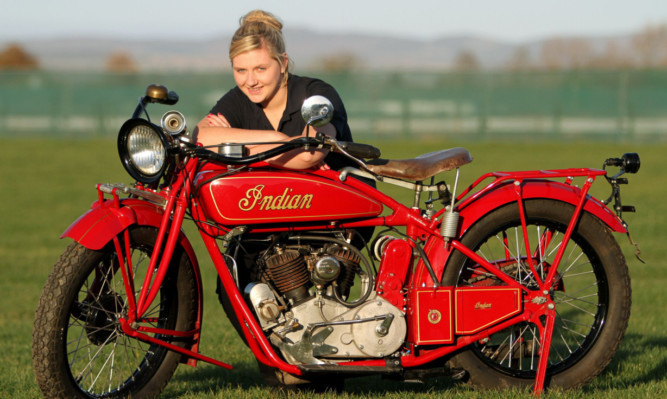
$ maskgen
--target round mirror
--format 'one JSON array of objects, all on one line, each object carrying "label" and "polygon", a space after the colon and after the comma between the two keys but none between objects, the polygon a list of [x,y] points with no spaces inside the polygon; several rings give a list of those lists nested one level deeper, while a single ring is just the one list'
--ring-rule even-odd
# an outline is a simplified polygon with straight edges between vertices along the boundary
[{"label": "round mirror", "polygon": [[316,95],[310,97],[305,100],[302,106],[301,111],[302,116],[308,125],[315,127],[320,127],[329,123],[333,117],[334,109],[330,100],[323,96]]}]

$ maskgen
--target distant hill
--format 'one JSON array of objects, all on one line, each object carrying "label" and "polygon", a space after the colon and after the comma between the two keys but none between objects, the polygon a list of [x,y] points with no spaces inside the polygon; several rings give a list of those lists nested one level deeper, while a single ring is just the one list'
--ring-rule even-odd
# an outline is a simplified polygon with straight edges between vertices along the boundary
[{"label": "distant hill", "polygon": [[[465,52],[473,55],[481,69],[502,69],[522,50],[523,62],[534,62],[539,59],[542,46],[549,40],[539,40],[522,43],[508,43],[478,36],[453,36],[430,40],[422,40],[364,34],[328,34],[299,29],[285,31],[288,53],[296,65],[296,70],[320,68],[328,60],[344,57],[354,62],[354,67],[373,70],[411,69],[416,70],[446,70],[454,67],[459,56]],[[102,70],[110,54],[120,52],[128,53],[135,61],[141,71],[213,71],[229,68],[228,49],[230,37],[219,37],[208,40],[185,40],[181,41],[167,40],[126,40],[110,38],[79,37],[32,40],[18,43],[39,60],[42,70]],[[627,46],[631,36],[584,38],[592,50],[601,51],[612,43],[617,47]],[[0,42],[0,46],[5,47],[9,44]]]}]

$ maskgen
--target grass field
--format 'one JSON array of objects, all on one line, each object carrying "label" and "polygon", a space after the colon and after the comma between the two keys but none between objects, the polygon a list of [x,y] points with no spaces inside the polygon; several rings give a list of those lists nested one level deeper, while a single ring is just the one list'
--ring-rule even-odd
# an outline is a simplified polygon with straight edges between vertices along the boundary
[{"label": "grass field", "polygon": [[[118,160],[114,140],[107,139],[94,140],[4,139],[0,148],[0,326],[0,398],[40,398],[32,370],[31,343],[33,315],[41,289],[53,264],[68,243],[59,239],[61,232],[96,200],[95,182],[130,182]],[[641,245],[646,264],[641,264],[633,255],[634,251],[625,236],[617,236],[629,263],[633,292],[633,310],[627,335],[616,356],[606,371],[588,386],[576,392],[548,392],[545,398],[633,398],[664,397],[667,393],[667,320],[664,316],[667,285],[667,182],[664,173],[667,168],[667,144],[626,144],[595,142],[562,142],[429,142],[415,143],[399,142],[373,143],[383,149],[385,157],[410,157],[437,149],[461,145],[467,147],[476,160],[462,169],[462,177],[467,184],[484,172],[492,170],[539,169],[570,167],[600,167],[605,158],[631,151],[640,152],[643,165],[638,175],[630,177],[630,185],[622,188],[624,203],[636,205],[638,213],[626,216],[634,239]],[[190,228],[189,233],[199,255],[205,282],[205,311],[202,352],[234,365],[234,370],[228,371],[202,363],[195,369],[182,365],[162,395],[166,398],[262,398],[282,395],[264,386],[252,356],[232,330],[215,298],[215,275],[198,238]],[[530,397],[526,392],[481,392],[443,378],[420,384],[397,383],[376,378],[347,380],[345,394],[321,394],[322,398],[401,398],[470,397],[487,398]],[[599,180],[592,191],[596,196],[607,198],[609,185]],[[311,394],[295,394],[291,397],[311,397]]]}]

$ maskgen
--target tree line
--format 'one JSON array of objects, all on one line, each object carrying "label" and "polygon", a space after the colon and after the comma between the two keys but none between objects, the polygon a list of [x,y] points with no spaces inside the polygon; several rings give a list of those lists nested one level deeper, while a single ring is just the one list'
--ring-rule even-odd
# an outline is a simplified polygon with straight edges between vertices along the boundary
[{"label": "tree line", "polygon": [[[597,48],[590,40],[582,38],[555,38],[544,41],[536,52],[525,46],[520,46],[505,64],[504,69],[514,71],[542,70],[627,69],[635,68],[642,69],[667,69],[667,23],[649,25],[632,36],[629,41],[607,39],[603,48]],[[0,52],[0,70],[36,70],[40,68],[39,60],[18,44],[13,43]],[[359,57],[351,53],[332,54],[319,62],[320,66],[328,72],[339,72],[363,69],[363,64]],[[108,55],[105,64],[106,71],[122,73],[137,73],[140,67],[129,53],[120,51]],[[455,56],[451,69],[458,71],[475,71],[484,69],[477,55],[469,50],[462,50]]]},{"label": "tree line", "polygon": [[[25,71],[36,70],[40,69],[40,65],[38,59],[31,54],[19,44],[13,43],[6,47],[3,51],[0,51],[0,70]],[[130,54],[125,52],[119,51],[110,54],[107,58],[105,64],[105,70],[118,73],[135,73],[139,71],[139,67]]]},{"label": "tree line", "polygon": [[[667,23],[654,25],[649,25],[634,35],[627,41],[608,39],[602,48],[597,48],[590,40],[582,38],[554,38],[543,42],[536,55],[526,46],[519,46],[506,64],[504,69],[516,71],[537,70],[552,70],[619,69],[662,69],[667,68]],[[453,69],[460,71],[478,70],[483,69],[474,53],[464,50],[458,54],[454,62]]]}]

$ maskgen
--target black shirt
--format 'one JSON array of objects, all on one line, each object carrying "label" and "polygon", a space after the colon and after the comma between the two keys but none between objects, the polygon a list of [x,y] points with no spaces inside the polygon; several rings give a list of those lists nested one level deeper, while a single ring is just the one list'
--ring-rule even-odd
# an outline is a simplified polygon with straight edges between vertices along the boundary
[{"label": "black shirt", "polygon": [[[321,80],[289,74],[287,86],[287,104],[277,130],[291,137],[301,135],[306,125],[300,113],[302,104],[305,99],[314,95],[321,95],[327,98],[332,102],[334,109],[334,114],[331,124],[336,128],[336,139],[342,141],[353,141],[347,121],[347,115],[343,103],[335,89],[330,85]],[[215,114],[220,113],[227,119],[231,127],[244,129],[259,130],[274,130],[260,105],[252,102],[237,86],[225,94],[209,112]],[[325,159],[327,164],[334,169],[339,169],[344,166],[354,165],[350,160],[338,154],[329,153]]]}]

